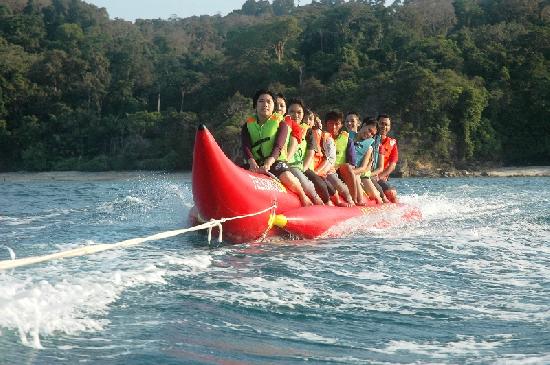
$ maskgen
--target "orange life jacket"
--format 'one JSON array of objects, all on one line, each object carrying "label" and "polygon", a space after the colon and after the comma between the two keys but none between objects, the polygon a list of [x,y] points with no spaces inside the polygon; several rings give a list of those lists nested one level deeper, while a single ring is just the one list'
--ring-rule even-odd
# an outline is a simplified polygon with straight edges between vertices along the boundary
[{"label": "orange life jacket", "polygon": [[313,160],[313,165],[312,169],[315,170],[323,163],[325,159],[323,150],[323,146],[330,134],[319,129],[313,129],[312,132],[315,145],[315,152]]}]

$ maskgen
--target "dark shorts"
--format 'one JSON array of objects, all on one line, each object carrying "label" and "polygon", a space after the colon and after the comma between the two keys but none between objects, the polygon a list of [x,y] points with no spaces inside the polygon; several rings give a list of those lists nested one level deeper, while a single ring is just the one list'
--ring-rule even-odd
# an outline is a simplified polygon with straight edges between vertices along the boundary
[{"label": "dark shorts", "polygon": [[308,169],[304,173],[309,180],[313,182],[316,192],[320,196],[324,203],[329,203],[330,197],[336,193],[336,191],[328,181],[324,178],[318,175],[312,170]]},{"label": "dark shorts", "polygon": [[344,179],[344,175],[341,172],[340,167],[341,167],[344,165],[340,166],[337,170],[336,168],[336,173],[340,179],[341,180],[344,182],[347,180]]},{"label": "dark shorts", "polygon": [[275,161],[270,168],[269,172],[273,174],[274,176],[279,177],[283,172],[288,171],[289,171],[289,168],[286,162],[280,161]]},{"label": "dark shorts", "polygon": [[376,189],[377,189],[381,196],[384,196],[384,192],[382,188],[375,179],[370,179]]},{"label": "dark shorts", "polygon": [[377,184],[381,187],[382,191],[395,190],[395,188],[386,181],[379,181],[381,180],[377,181]]}]

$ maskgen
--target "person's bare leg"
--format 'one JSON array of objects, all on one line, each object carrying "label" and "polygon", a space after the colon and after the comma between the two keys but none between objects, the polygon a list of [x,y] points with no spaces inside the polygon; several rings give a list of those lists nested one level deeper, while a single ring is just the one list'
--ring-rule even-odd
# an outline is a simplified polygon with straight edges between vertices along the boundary
[{"label": "person's bare leg", "polygon": [[398,203],[397,194],[396,190],[392,189],[391,189],[389,190],[384,191],[384,193],[388,200],[393,203]]},{"label": "person's bare leg", "polygon": [[315,205],[322,205],[324,204],[322,200],[316,191],[315,187],[312,181],[310,181],[303,171],[302,171],[297,168],[293,167],[289,170],[296,179],[297,179],[304,192],[308,197]]},{"label": "person's bare leg", "polygon": [[[354,204],[342,199],[340,196],[341,193],[337,192],[332,196],[331,195],[332,205],[339,207],[350,207],[354,205]],[[351,200],[351,195],[350,198]]]},{"label": "person's bare leg", "polygon": [[336,173],[334,173],[327,175],[327,180],[331,183],[335,190],[339,193],[338,195],[344,198],[346,202],[344,202],[339,198],[333,202],[338,206],[354,206],[355,204],[346,184],[340,180]]},{"label": "person's bare leg", "polygon": [[374,185],[371,179],[365,178],[366,179],[361,179],[362,184],[366,192],[369,197],[376,200],[378,204],[382,204],[383,202],[382,197],[381,197],[379,192]]},{"label": "person's bare leg", "polygon": [[342,177],[345,183],[354,202],[355,203],[359,202],[359,189],[358,189],[356,176],[353,172],[351,164],[346,164],[341,165],[338,169],[338,171]]},{"label": "person's bare leg", "polygon": [[356,201],[356,205],[361,206],[363,206],[367,204],[366,198],[365,196],[365,192],[361,183],[361,179],[359,175],[355,175],[357,191]]},{"label": "person's bare leg", "polygon": [[284,186],[289,190],[296,194],[300,200],[301,204],[304,206],[309,206],[314,204],[311,201],[307,196],[302,188],[301,184],[295,176],[289,171],[286,171],[279,175],[279,179]]}]

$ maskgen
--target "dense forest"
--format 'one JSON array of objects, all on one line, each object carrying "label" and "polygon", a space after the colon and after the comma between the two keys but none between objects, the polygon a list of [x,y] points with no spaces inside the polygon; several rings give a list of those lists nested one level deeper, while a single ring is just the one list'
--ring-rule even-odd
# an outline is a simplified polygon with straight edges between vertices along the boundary
[{"label": "dense forest", "polygon": [[392,116],[394,132],[400,142],[400,164],[465,167],[492,164],[550,164],[550,3],[546,0],[403,0],[386,7],[383,0],[323,0],[297,7],[293,0],[246,0],[242,8],[227,15],[129,21],[110,19],[106,11],[78,0],[0,0],[0,171],[163,169],[190,169],[195,126],[203,122],[216,134],[226,152],[238,159],[240,126],[251,109],[250,97],[259,87],[269,87],[290,97],[299,96],[320,115],[330,109],[353,110],[364,116],[385,112]]}]

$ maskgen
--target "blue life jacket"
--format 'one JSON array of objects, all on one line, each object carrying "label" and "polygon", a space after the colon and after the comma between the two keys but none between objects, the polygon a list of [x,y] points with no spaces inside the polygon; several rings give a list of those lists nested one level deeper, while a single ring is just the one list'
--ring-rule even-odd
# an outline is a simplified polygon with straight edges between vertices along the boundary
[{"label": "blue life jacket", "polygon": [[375,142],[373,138],[369,138],[361,141],[354,142],[354,146],[356,155],[356,167],[358,167],[362,165],[368,151],[368,150],[373,144]]}]

